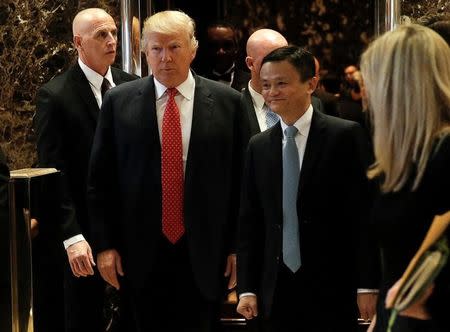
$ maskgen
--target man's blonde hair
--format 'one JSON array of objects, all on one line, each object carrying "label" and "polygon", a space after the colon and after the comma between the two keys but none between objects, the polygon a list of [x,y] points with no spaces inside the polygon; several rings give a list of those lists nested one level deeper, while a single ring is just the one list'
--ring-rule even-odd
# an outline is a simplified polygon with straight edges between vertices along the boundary
[{"label": "man's blonde hair", "polygon": [[188,39],[193,50],[196,50],[198,46],[198,42],[195,36],[195,24],[194,20],[182,11],[172,10],[169,10],[156,13],[147,18],[144,23],[142,35],[142,46],[144,51],[146,51],[148,42],[148,34],[151,32],[156,32],[164,34],[178,34],[184,32],[186,33],[186,38]]},{"label": "man's blonde hair", "polygon": [[[419,25],[408,24],[386,33],[374,41],[362,55],[361,69],[369,101],[369,107],[374,129],[375,164],[368,171],[369,179],[380,176],[382,192],[393,192],[401,190],[405,185],[412,185],[413,190],[417,189],[425,170],[436,137],[444,131],[449,131],[450,121],[450,48],[438,34],[430,29]],[[407,182],[412,177],[413,183]]]}]

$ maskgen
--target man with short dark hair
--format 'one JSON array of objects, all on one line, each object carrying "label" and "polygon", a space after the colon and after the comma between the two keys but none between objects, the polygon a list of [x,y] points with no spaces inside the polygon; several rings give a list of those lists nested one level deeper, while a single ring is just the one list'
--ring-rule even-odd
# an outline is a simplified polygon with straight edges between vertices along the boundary
[{"label": "man with short dark hair", "polygon": [[[361,145],[363,130],[357,123],[326,115],[314,109],[311,103],[311,96],[317,84],[313,55],[296,45],[277,48],[262,59],[260,74],[264,102],[281,117],[279,122],[265,131],[252,137],[249,143],[243,177],[243,191],[241,197],[237,250],[239,303],[237,310],[249,320],[261,315],[263,331],[357,331],[356,305],[357,275],[356,258],[357,253],[356,244],[360,222],[367,216],[369,196],[368,180],[365,175],[367,153]],[[341,194],[345,187],[346,195]]]}]

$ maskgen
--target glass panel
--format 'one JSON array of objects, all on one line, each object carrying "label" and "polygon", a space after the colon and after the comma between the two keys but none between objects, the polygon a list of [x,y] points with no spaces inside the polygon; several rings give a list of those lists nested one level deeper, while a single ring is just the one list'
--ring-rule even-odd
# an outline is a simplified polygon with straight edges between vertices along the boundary
[{"label": "glass panel", "polygon": [[133,73],[142,77],[149,75],[149,71],[146,63],[145,56],[141,47],[141,33],[144,21],[150,14],[152,10],[152,1],[148,0],[121,0],[121,21],[122,33],[121,37],[122,57],[122,69],[129,73]]}]

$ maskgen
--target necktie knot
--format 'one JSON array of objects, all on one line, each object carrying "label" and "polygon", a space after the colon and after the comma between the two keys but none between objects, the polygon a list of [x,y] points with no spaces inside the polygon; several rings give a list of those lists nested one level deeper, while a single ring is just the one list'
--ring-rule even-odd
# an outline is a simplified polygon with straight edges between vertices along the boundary
[{"label": "necktie knot", "polygon": [[109,83],[108,78],[107,80],[104,76],[101,87],[101,95],[103,99],[104,95],[108,89],[109,90],[111,88],[111,84]]},{"label": "necktie knot", "polygon": [[287,138],[294,138],[298,131],[298,129],[294,126],[288,126],[285,130],[285,134]]},{"label": "necktie knot", "polygon": [[168,88],[167,91],[169,98],[174,98],[178,92],[176,88]]}]

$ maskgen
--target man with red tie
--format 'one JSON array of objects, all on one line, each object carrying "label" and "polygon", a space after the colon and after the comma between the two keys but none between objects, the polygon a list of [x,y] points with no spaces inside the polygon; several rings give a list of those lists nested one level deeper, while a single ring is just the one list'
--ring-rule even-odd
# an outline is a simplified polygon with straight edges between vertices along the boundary
[{"label": "man with red tie", "polygon": [[135,317],[129,331],[216,331],[218,327],[220,304],[225,293],[226,281],[231,288],[235,285],[234,233],[238,207],[241,167],[243,148],[241,141],[242,112],[239,107],[240,93],[227,86],[196,75],[189,69],[198,45],[194,34],[195,24],[190,17],[180,11],[165,11],[154,14],[145,21],[143,32],[143,44],[153,75],[121,86],[107,94],[100,115],[89,167],[88,201],[94,238],[93,245],[101,275],[111,285],[125,290],[128,297],[126,304]]}]

